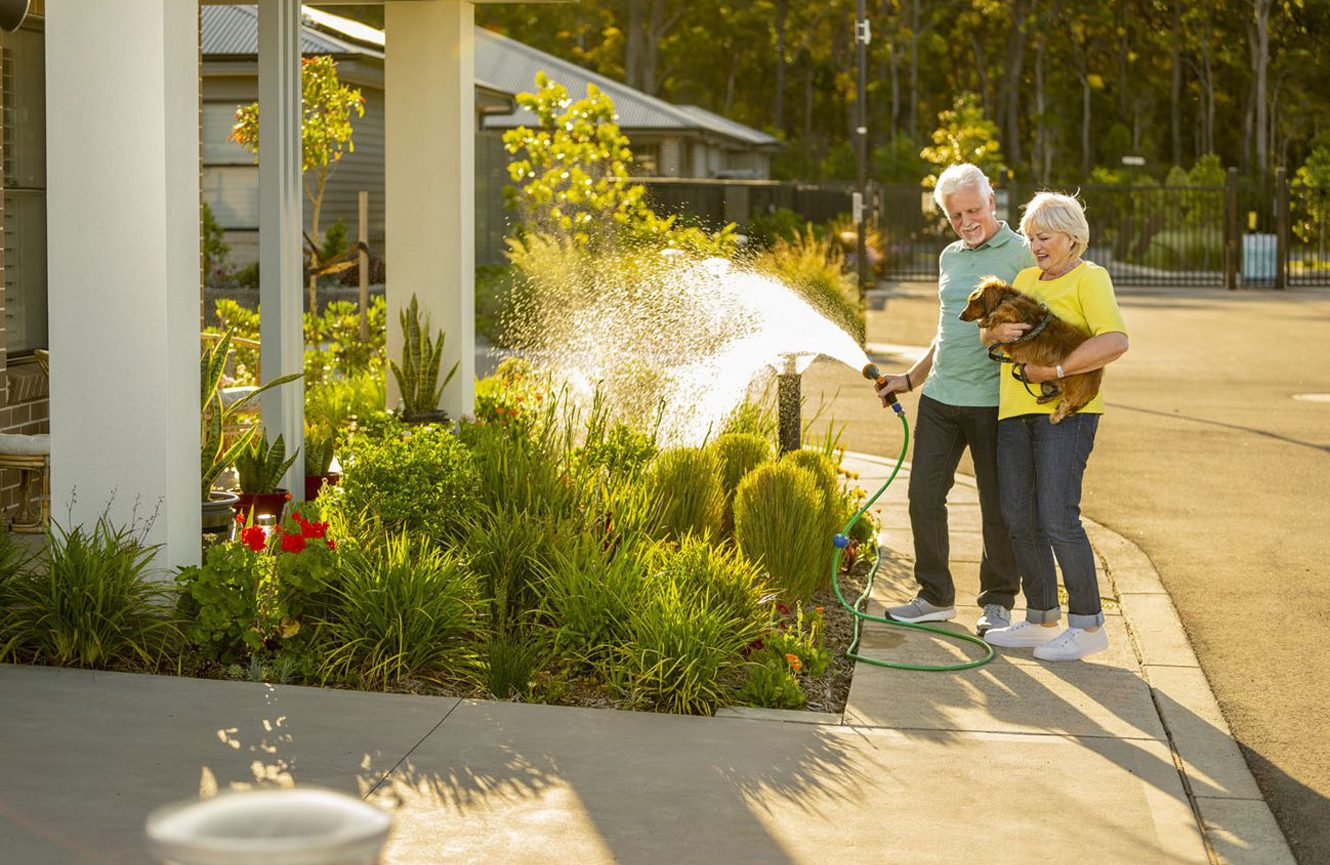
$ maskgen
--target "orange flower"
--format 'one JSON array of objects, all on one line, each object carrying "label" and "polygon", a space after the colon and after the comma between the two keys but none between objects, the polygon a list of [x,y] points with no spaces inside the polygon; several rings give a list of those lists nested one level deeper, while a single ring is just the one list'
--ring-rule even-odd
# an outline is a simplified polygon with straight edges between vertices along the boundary
[{"label": "orange flower", "polygon": [[799,672],[802,668],[802,662],[796,654],[791,653],[787,653],[785,657],[787,661],[795,672]]}]

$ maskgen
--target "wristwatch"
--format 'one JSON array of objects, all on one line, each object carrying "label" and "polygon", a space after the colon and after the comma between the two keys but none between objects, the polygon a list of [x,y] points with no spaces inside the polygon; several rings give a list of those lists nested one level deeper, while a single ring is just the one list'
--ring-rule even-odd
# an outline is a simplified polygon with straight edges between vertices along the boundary
[{"label": "wristwatch", "polygon": [[1056,378],[1060,380],[1065,378],[1064,370],[1061,364],[1057,364],[1055,367]]}]

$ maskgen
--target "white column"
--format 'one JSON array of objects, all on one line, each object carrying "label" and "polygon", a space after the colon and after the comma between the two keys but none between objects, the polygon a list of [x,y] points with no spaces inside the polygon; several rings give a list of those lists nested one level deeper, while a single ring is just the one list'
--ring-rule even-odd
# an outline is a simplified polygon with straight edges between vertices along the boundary
[{"label": "white column", "polygon": [[[301,103],[300,0],[259,0],[259,72],[260,140],[259,162],[261,366],[264,381],[303,369],[302,274]],[[288,456],[303,446],[304,382],[293,382],[267,392],[260,397],[264,427],[270,441],[282,434]],[[295,499],[303,499],[303,459],[296,459],[282,483]]]},{"label": "white column", "polygon": [[115,524],[127,526],[136,507],[139,517],[157,514],[148,540],[165,545],[160,566],[197,562],[200,542],[199,359],[200,224],[197,0],[122,0],[87,4],[51,0],[46,5],[49,326],[51,376],[52,517],[62,524],[90,526],[105,509]]},{"label": "white column", "polygon": [[[415,293],[431,317],[431,328],[446,333],[443,372],[460,360],[457,374],[444,392],[441,405],[454,419],[473,410],[475,365],[474,306],[475,127],[474,98],[474,9],[470,2],[385,2],[385,151],[386,243],[389,359],[400,359],[402,342],[398,313]],[[395,407],[399,396],[393,376],[389,376],[388,405]]]}]

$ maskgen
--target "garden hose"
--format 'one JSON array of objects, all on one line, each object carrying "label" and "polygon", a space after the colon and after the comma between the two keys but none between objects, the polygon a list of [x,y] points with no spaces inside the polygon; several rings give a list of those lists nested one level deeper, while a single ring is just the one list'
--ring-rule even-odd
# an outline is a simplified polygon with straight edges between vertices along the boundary
[{"label": "garden hose", "polygon": [[[860,610],[872,591],[877,572],[881,564],[881,552],[877,551],[863,591],[853,604],[847,602],[841,590],[838,577],[843,553],[849,542],[848,535],[852,528],[893,482],[903,464],[909,443],[909,426],[903,409],[892,393],[887,395],[888,402],[902,423],[904,438],[896,464],[889,477],[849,520],[833,540],[832,585],[838,600],[854,617],[853,637],[845,655],[853,660],[880,667],[915,671],[952,672],[975,668],[990,662],[996,656],[991,646],[978,637],[926,624],[900,622],[884,616],[874,616]],[[919,630],[977,645],[985,650],[982,658],[962,663],[938,665],[910,664],[886,661],[857,654],[862,624],[865,620],[902,628]],[[863,370],[864,377],[883,383],[876,367],[869,363]]]}]

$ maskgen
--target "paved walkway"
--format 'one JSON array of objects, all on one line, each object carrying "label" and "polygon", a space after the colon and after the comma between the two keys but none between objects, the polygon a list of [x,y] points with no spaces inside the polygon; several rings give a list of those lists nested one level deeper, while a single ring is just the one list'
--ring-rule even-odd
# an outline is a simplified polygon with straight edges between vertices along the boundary
[{"label": "paved walkway", "polygon": [[[1231,738],[1149,561],[1122,538],[1094,525],[1112,649],[1088,662],[1058,665],[1036,662],[1027,651],[1005,651],[989,666],[959,674],[907,673],[859,665],[844,716],[743,710],[699,718],[0,665],[0,820],[0,863],[146,863],[141,837],[144,818],[158,804],[253,784],[315,784],[354,793],[395,811],[396,825],[385,863],[822,863],[842,860],[871,863],[1035,862],[1072,851],[1086,862],[1286,865],[1291,857]],[[908,595],[910,582],[903,480],[883,498],[885,561],[872,609]],[[952,494],[953,562],[962,601],[975,595],[979,536],[975,491],[963,478]],[[865,651],[898,660],[937,661],[957,656],[950,643],[874,624],[865,632]],[[851,457],[866,486],[886,475],[886,460]],[[979,609],[962,605],[959,625],[970,629]]]}]

